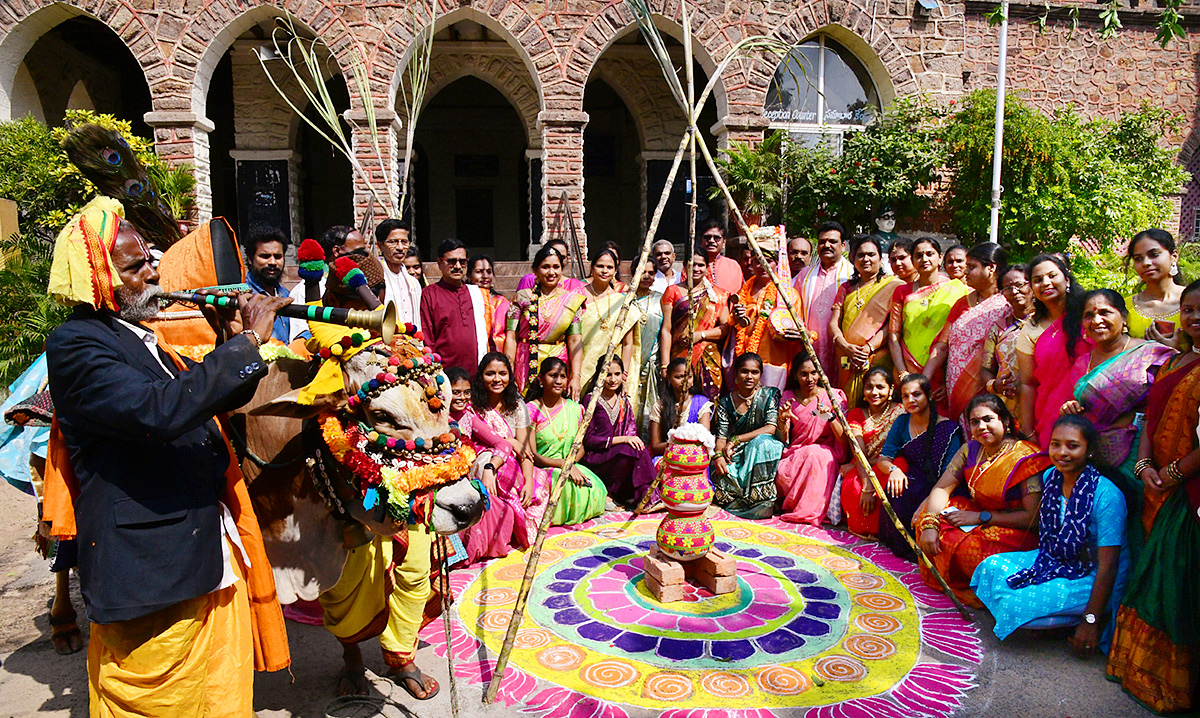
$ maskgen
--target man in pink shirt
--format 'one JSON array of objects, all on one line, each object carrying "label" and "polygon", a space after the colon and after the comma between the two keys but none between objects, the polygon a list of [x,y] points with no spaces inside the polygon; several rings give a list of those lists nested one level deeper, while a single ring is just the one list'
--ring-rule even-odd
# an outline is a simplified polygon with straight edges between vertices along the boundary
[{"label": "man in pink shirt", "polygon": [[726,243],[724,231],[716,219],[711,219],[702,225],[700,240],[708,259],[708,278],[715,286],[732,294],[738,292],[744,284],[742,269],[737,261],[724,255]]},{"label": "man in pink shirt", "polygon": [[830,338],[829,322],[831,318],[833,301],[840,285],[848,280],[853,272],[853,265],[843,256],[844,246],[844,229],[838,222],[828,221],[818,227],[816,246],[818,261],[803,269],[794,281],[794,286],[801,298],[801,311],[808,329],[816,334],[814,345],[818,358],[827,376],[836,376],[837,370],[834,345]]}]

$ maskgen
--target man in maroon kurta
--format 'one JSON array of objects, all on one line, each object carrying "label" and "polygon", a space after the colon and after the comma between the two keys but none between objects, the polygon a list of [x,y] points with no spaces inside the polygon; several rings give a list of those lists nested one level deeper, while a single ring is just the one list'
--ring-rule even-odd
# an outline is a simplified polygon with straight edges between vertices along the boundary
[{"label": "man in maroon kurta", "polygon": [[478,287],[464,283],[468,258],[464,245],[458,239],[447,239],[440,245],[438,263],[442,276],[439,281],[423,288],[420,302],[420,319],[425,342],[440,356],[445,367],[458,366],[474,376],[480,359],[488,350],[483,298]]}]

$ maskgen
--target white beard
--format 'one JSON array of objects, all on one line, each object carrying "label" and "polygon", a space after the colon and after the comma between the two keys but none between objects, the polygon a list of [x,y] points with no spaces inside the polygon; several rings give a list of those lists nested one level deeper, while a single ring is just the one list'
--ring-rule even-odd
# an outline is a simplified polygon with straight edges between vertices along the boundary
[{"label": "white beard", "polygon": [[125,286],[120,287],[115,290],[115,296],[119,309],[116,315],[124,321],[134,323],[152,319],[157,315],[159,307],[157,297],[163,293],[159,285],[148,285],[139,293],[134,293]]}]

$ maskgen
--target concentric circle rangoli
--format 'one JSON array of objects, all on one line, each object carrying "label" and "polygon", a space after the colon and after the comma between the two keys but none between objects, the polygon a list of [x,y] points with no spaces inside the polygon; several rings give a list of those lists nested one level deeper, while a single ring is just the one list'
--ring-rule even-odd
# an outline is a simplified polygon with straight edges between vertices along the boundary
[{"label": "concentric circle rangoli", "polygon": [[[605,715],[620,715],[626,709],[713,709],[734,716],[738,710],[817,708],[846,702],[890,700],[890,692],[904,685],[904,703],[908,705],[940,680],[950,695],[931,696],[929,715],[937,715],[973,685],[973,670],[929,660],[923,617],[931,603],[945,610],[945,600],[911,580],[915,569],[849,537],[839,542],[823,538],[837,534],[809,529],[800,531],[780,522],[715,521],[718,548],[737,559],[737,590],[718,596],[690,583],[682,601],[660,605],[646,588],[642,560],[652,546],[657,517],[630,522],[613,520],[548,536],[516,638],[501,699],[545,711],[550,716],[571,714],[573,704],[586,697],[607,707]],[[524,570],[524,553],[516,553],[469,573],[455,572],[454,641],[457,674],[483,681],[501,648]],[[975,647],[974,630],[965,625],[947,645]],[[435,644],[441,635],[440,623],[422,635]],[[899,578],[880,566],[907,567]],[[970,648],[957,657],[977,664]]]}]

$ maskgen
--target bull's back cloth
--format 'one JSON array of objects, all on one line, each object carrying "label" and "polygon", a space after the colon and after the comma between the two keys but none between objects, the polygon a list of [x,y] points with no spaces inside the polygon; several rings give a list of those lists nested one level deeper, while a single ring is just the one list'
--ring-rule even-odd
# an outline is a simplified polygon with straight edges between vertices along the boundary
[{"label": "bull's back cloth", "polygon": [[[221,432],[231,461],[225,472],[226,486],[221,500],[232,515],[251,566],[242,565],[239,550],[228,551],[239,580],[235,585],[188,600],[141,618],[105,625],[92,623],[88,657],[91,716],[105,718],[132,716],[203,715],[213,718],[252,716],[253,671],[277,671],[291,665],[285,627],[261,533],[241,471],[223,426]],[[79,489],[57,418],[53,419],[48,450],[43,518],[51,524],[50,534],[57,538],[76,538],[74,502]],[[167,344],[158,343],[182,372],[187,366]]]},{"label": "bull's back cloth", "polygon": [[419,631],[438,615],[432,609],[436,599],[437,611],[441,607],[440,594],[435,595],[431,582],[432,536],[427,524],[408,525],[404,536],[407,544],[376,536],[369,542],[350,551],[338,582],[332,587],[321,593],[318,599],[324,613],[324,626],[342,643],[351,645],[379,635],[385,665],[395,668],[406,666],[415,658]]},{"label": "bull's back cloth", "polygon": [[[159,263],[160,285],[164,292],[182,291],[232,282],[222,282],[216,266],[214,242],[232,242],[234,246],[232,256],[236,258],[236,277],[225,278],[245,282],[245,267],[232,232],[223,218],[216,218],[203,224],[167,249]],[[216,335],[204,317],[196,315],[198,307],[176,304],[161,311],[158,318],[147,323],[156,334],[180,353],[197,362],[215,347]],[[219,221],[227,229],[214,238],[211,224]]]}]

